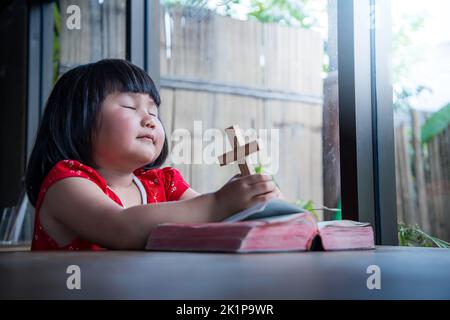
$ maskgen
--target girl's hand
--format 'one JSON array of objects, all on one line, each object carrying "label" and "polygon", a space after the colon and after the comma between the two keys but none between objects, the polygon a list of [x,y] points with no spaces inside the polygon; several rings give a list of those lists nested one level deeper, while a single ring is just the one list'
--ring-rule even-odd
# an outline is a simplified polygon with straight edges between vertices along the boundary
[{"label": "girl's hand", "polygon": [[[281,200],[287,201],[286,199],[279,188],[277,184],[276,186],[277,198]],[[240,175],[242,174],[237,174],[233,176],[226,184],[227,184],[232,181],[242,176]],[[272,178],[272,179],[274,182],[275,180],[273,180],[273,177]]]},{"label": "girl's hand", "polygon": [[223,213],[224,218],[235,213],[243,210],[260,202],[264,202],[274,198],[279,198],[283,196],[270,175],[256,174],[247,176],[235,175],[220,189],[214,193],[219,212]]}]

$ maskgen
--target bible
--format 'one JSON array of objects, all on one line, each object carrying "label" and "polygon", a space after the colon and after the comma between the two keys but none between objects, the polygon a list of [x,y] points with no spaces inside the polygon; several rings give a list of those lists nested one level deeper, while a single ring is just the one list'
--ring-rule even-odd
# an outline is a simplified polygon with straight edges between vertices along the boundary
[{"label": "bible", "polygon": [[263,203],[259,203],[220,222],[208,223],[164,223],[157,226],[149,236],[146,246],[146,250],[168,251],[197,251],[242,253],[261,252],[315,251],[320,250],[332,251],[341,250],[375,249],[373,230],[371,224],[347,220],[341,220],[318,222],[313,214],[282,200],[274,199]]}]

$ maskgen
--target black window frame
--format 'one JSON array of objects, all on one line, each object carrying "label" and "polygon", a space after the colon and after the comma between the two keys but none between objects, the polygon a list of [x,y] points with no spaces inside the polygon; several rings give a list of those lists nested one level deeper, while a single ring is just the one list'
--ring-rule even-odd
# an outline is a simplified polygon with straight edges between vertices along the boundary
[{"label": "black window frame", "polygon": [[[375,228],[375,239],[377,244],[390,245],[398,245],[396,200],[394,131],[393,126],[392,87],[389,65],[391,42],[391,25],[388,20],[390,7],[389,0],[338,0],[338,68],[340,147],[341,157],[341,187],[343,218],[360,221],[369,221]],[[386,23],[381,30],[377,23],[381,15]]]}]

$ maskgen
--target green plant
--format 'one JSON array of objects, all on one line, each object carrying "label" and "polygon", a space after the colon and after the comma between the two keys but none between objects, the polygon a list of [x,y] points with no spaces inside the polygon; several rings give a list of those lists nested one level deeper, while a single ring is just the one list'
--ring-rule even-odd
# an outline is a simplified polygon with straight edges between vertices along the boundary
[{"label": "green plant", "polygon": [[420,229],[418,225],[408,225],[404,223],[398,223],[398,232],[399,242],[401,246],[408,246],[429,247],[450,248],[450,243],[432,236],[426,233]]},{"label": "green plant", "polygon": [[246,1],[240,0],[227,0],[214,2],[210,2],[206,0],[162,0],[162,4],[166,7],[181,5],[188,7],[211,9],[221,14],[235,18],[245,16],[245,17],[255,19],[263,23],[280,23],[289,26],[309,29],[318,24],[320,19],[318,17],[324,8],[317,8],[317,3],[314,3],[314,0],[250,0]]},{"label": "green plant", "polygon": [[421,136],[422,143],[427,143],[430,139],[439,134],[449,127],[450,123],[450,103],[449,103],[431,116],[423,125],[421,131]]},{"label": "green plant", "polygon": [[314,203],[310,200],[304,201],[306,200],[297,200],[292,203],[303,209],[314,214],[315,218],[319,221],[320,219],[319,215],[314,207]]},{"label": "green plant", "polygon": [[[336,212],[340,212],[340,209],[333,208],[329,208],[322,205],[317,205],[311,200],[304,200],[298,199],[294,201],[291,203],[307,211],[313,213],[317,220],[320,220],[320,216],[317,211],[318,210],[326,210]],[[259,165],[255,167],[255,172],[258,173],[264,173],[264,169],[262,165],[260,163]],[[272,178],[275,183],[280,190],[281,190],[274,176],[275,175],[271,175]]]},{"label": "green plant", "polygon": [[250,5],[251,10],[248,15],[255,18],[261,22],[266,23],[282,23],[289,26],[298,26],[305,29],[309,29],[318,23],[317,14],[310,4],[314,1],[308,0],[251,0]]}]

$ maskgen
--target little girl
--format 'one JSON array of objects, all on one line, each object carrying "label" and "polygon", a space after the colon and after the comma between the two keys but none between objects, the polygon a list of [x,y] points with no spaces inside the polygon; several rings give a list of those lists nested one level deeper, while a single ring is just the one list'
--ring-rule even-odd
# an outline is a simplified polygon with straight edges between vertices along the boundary
[{"label": "little girl", "polygon": [[127,61],[107,58],[98,62],[79,66],[67,72],[59,79],[49,97],[31,156],[28,164],[25,182],[28,196],[35,209],[35,221],[32,250],[89,250],[116,249],[143,249],[150,233],[155,226],[165,222],[183,223],[216,222],[257,203],[282,196],[270,176],[258,174],[242,177],[237,175],[216,192],[200,194],[192,189],[177,169],[169,167],[160,168],[168,156],[168,141],[159,115],[160,96],[151,78],[141,69]]}]

